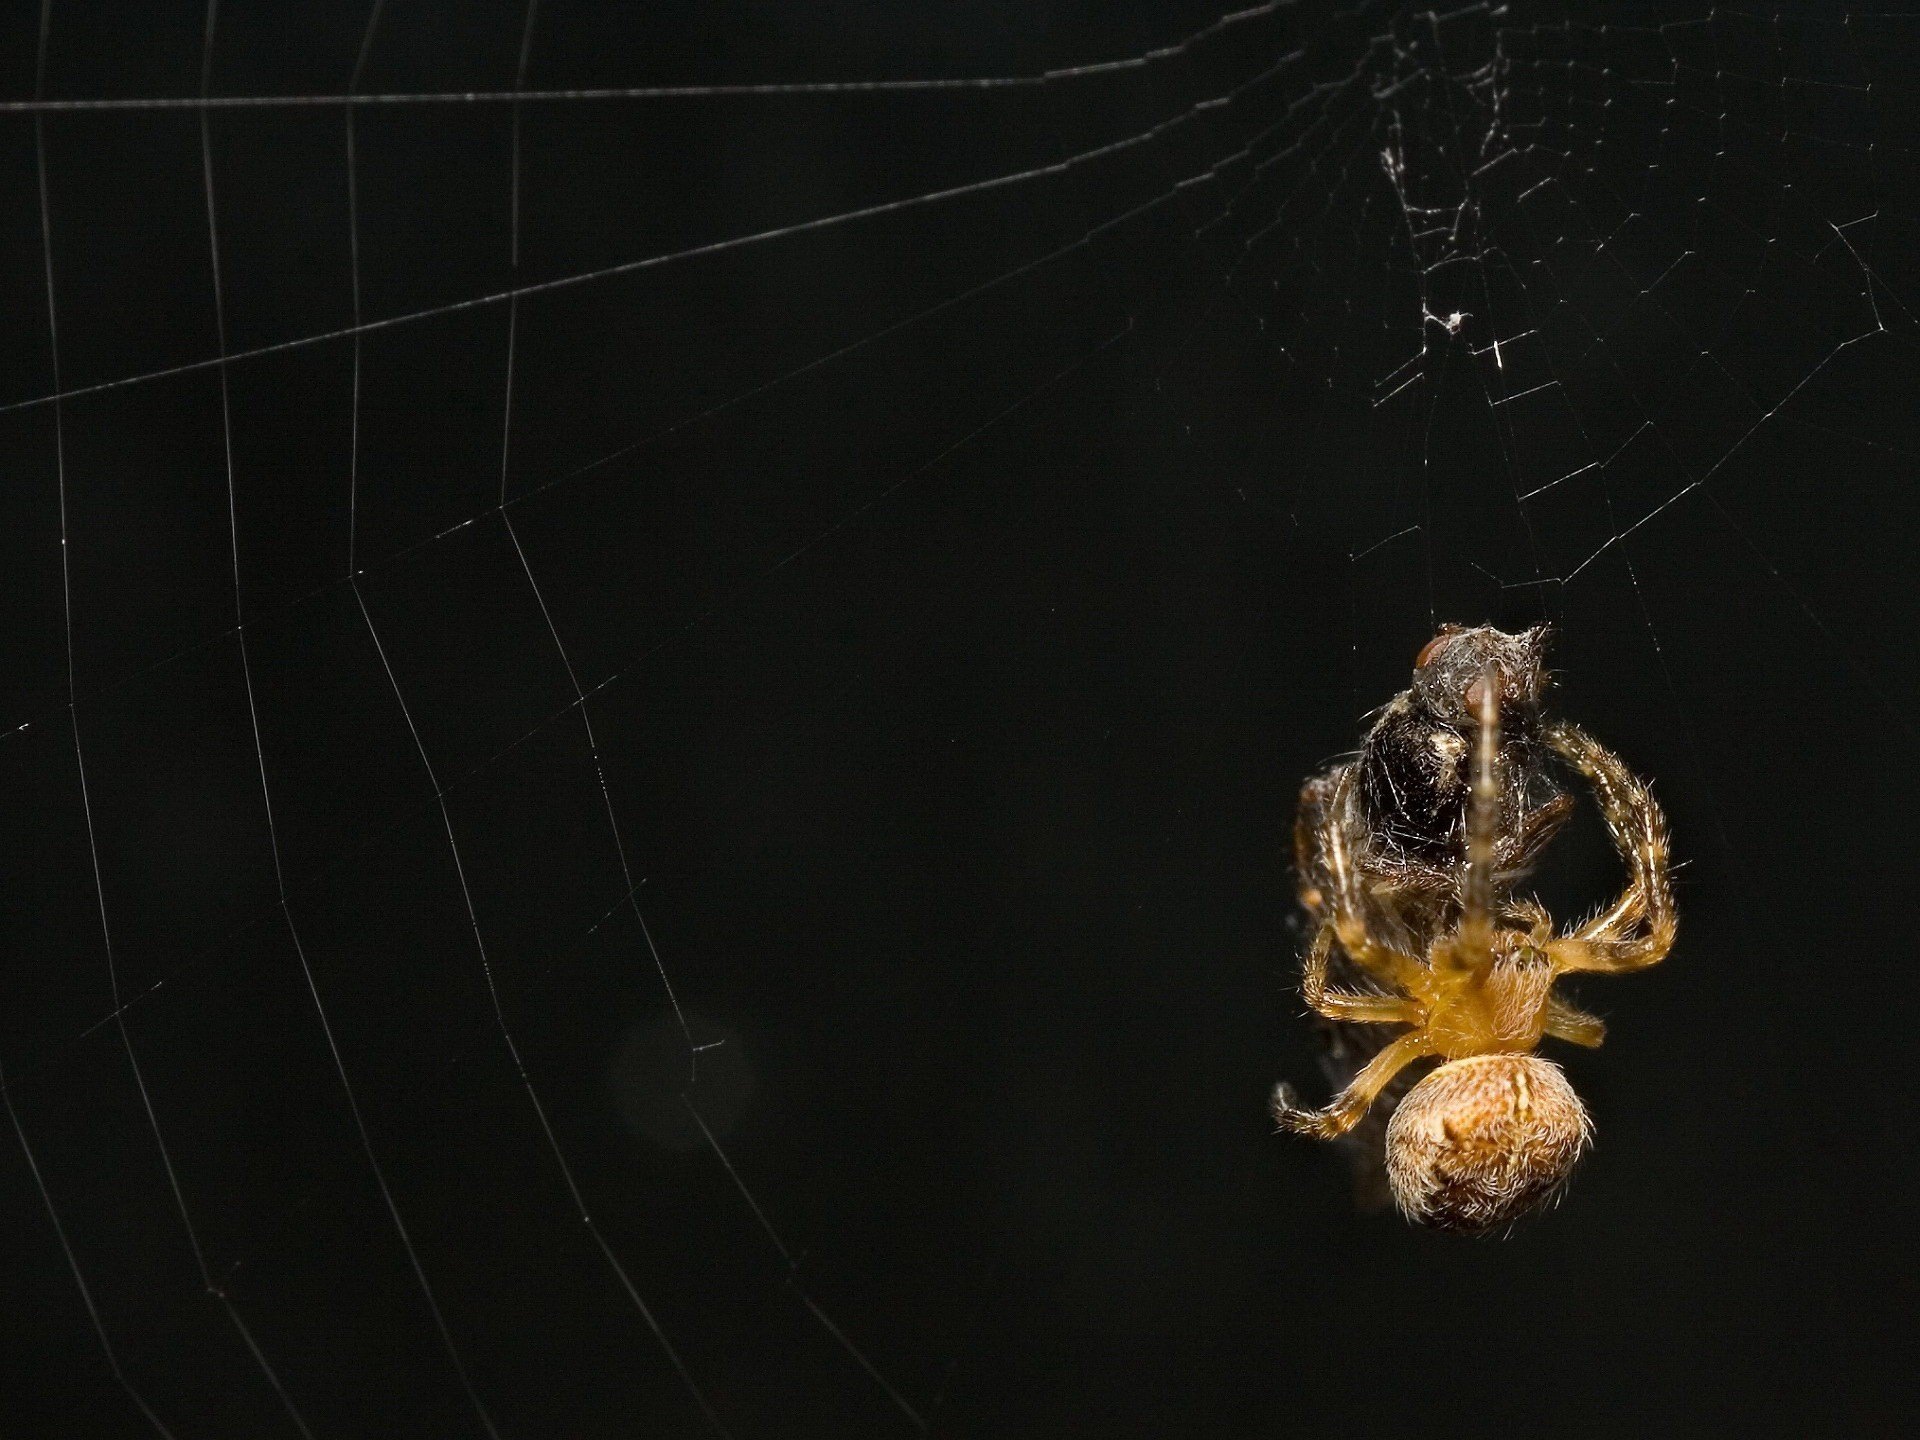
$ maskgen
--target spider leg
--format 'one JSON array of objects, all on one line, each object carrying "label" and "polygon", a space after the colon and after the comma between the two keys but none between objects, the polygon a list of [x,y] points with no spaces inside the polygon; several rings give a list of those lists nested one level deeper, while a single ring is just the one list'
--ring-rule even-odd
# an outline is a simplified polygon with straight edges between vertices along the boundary
[{"label": "spider leg", "polygon": [[1543,905],[1536,899],[1505,900],[1498,908],[1499,918],[1525,931],[1536,947],[1542,946],[1553,937],[1552,921]]},{"label": "spider leg", "polygon": [[1295,866],[1301,905],[1314,917],[1322,916],[1325,906],[1323,867],[1318,859],[1325,849],[1322,838],[1329,823],[1332,797],[1339,791],[1333,775],[1321,775],[1309,779],[1301,789],[1294,831]]},{"label": "spider leg", "polygon": [[1421,962],[1373,939],[1365,920],[1365,900],[1347,845],[1339,815],[1352,774],[1343,775],[1333,803],[1329,805],[1321,834],[1322,850],[1328,870],[1329,921],[1348,957],[1365,970],[1400,990],[1415,990],[1426,969]]},{"label": "spider leg", "polygon": [[1665,816],[1648,789],[1618,758],[1575,726],[1562,722],[1548,728],[1546,742],[1591,783],[1613,841],[1629,870],[1629,886],[1610,908],[1567,937],[1551,941],[1547,947],[1559,971],[1627,972],[1656,964],[1670,951],[1678,924],[1669,879],[1668,837]]},{"label": "spider leg", "polygon": [[1611,906],[1575,930],[1570,938],[1582,941],[1617,941],[1628,935],[1646,916],[1645,903],[1638,884],[1632,886]]},{"label": "spider leg", "polygon": [[1476,703],[1478,722],[1467,821],[1464,873],[1460,883],[1461,912],[1455,945],[1446,948],[1456,965],[1471,969],[1483,969],[1491,964],[1494,923],[1494,876],[1499,833],[1500,737],[1497,673],[1489,665],[1468,695]]},{"label": "spider leg", "polygon": [[1589,1048],[1598,1047],[1604,1039],[1606,1026],[1600,1018],[1578,1008],[1558,996],[1550,996],[1547,1006],[1545,1034]]},{"label": "spider leg", "polygon": [[1303,998],[1313,1011],[1328,1018],[1355,1023],[1416,1023],[1422,1017],[1418,1003],[1405,997],[1328,990],[1327,975],[1335,934],[1333,927],[1329,924],[1321,927],[1314,939],[1304,966],[1302,989]]},{"label": "spider leg", "polygon": [[1435,1051],[1423,1029],[1405,1033],[1380,1050],[1329,1105],[1317,1111],[1301,1108],[1292,1089],[1283,1084],[1275,1088],[1272,1103],[1274,1116],[1283,1129],[1323,1139],[1332,1139],[1347,1132],[1362,1119],[1381,1091],[1407,1064]]}]

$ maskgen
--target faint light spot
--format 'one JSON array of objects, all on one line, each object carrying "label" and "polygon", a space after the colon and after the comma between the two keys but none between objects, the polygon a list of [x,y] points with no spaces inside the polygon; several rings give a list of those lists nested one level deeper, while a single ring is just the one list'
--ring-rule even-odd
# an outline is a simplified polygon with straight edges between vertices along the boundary
[{"label": "faint light spot", "polygon": [[[606,1066],[606,1081],[612,1105],[629,1131],[661,1148],[678,1151],[703,1147],[707,1142],[686,1103],[691,1100],[716,1137],[728,1135],[746,1111],[754,1093],[754,1072],[739,1033],[689,1012],[686,1030],[674,1014],[667,1012],[637,1022],[625,1032]],[[689,1053],[687,1029],[696,1037],[695,1052]]]}]

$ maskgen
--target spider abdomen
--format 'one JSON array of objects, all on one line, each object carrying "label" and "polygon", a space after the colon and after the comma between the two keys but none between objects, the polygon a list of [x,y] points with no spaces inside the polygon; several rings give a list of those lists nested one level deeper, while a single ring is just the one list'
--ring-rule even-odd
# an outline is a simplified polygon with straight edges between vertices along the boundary
[{"label": "spider abdomen", "polygon": [[1489,1054],[1451,1061],[1436,1068],[1408,1093],[1394,1113],[1386,1135],[1386,1167],[1398,1208],[1410,1219],[1435,1229],[1481,1235],[1514,1221],[1562,1188],[1590,1141],[1592,1127],[1584,1106],[1558,1066],[1532,1055]]}]

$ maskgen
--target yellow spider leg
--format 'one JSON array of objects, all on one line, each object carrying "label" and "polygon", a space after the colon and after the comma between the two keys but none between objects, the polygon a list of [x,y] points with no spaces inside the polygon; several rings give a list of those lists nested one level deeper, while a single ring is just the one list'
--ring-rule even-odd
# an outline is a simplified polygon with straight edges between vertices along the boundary
[{"label": "yellow spider leg", "polygon": [[1426,969],[1421,962],[1373,939],[1365,923],[1365,904],[1339,817],[1351,779],[1350,771],[1342,780],[1329,813],[1323,837],[1330,881],[1329,920],[1345,952],[1356,964],[1400,990],[1413,990],[1419,985]]},{"label": "yellow spider leg", "polygon": [[1598,1017],[1581,1010],[1556,995],[1548,999],[1545,1033],[1550,1036],[1589,1048],[1596,1048],[1603,1042],[1606,1030],[1605,1022]]},{"label": "yellow spider leg", "polygon": [[1355,1023],[1417,1023],[1421,1016],[1421,1006],[1409,998],[1331,990],[1327,988],[1327,974],[1334,938],[1332,925],[1323,925],[1316,935],[1304,966],[1302,989],[1303,998],[1312,1010],[1325,1017]]},{"label": "yellow spider leg", "polygon": [[1670,951],[1678,924],[1668,875],[1669,857],[1665,816],[1647,788],[1618,758],[1574,725],[1562,722],[1547,728],[1547,743],[1586,777],[1592,786],[1612,838],[1630,873],[1628,888],[1609,909],[1570,936],[1548,943],[1557,971],[1627,972],[1656,964]]},{"label": "yellow spider leg", "polygon": [[1434,1051],[1424,1031],[1415,1030],[1401,1036],[1380,1050],[1327,1107],[1316,1111],[1300,1107],[1290,1086],[1277,1086],[1272,1100],[1274,1117],[1284,1129],[1327,1140],[1345,1133],[1361,1120],[1381,1091],[1407,1064]]},{"label": "yellow spider leg", "polygon": [[1610,907],[1576,929],[1570,938],[1585,941],[1609,941],[1624,938],[1645,916],[1645,904],[1639,886],[1635,884],[1630,886]]},{"label": "yellow spider leg", "polygon": [[1465,866],[1461,887],[1461,913],[1454,944],[1436,948],[1436,959],[1446,959],[1455,967],[1484,972],[1492,964],[1494,920],[1493,883],[1499,824],[1499,755],[1498,676],[1490,665],[1476,683],[1478,720],[1467,824]]}]

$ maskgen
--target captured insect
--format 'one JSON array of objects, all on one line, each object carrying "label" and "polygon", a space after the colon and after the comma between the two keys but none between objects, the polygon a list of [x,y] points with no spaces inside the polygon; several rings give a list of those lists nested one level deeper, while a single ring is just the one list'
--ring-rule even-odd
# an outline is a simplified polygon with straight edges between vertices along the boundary
[{"label": "captured insect", "polygon": [[[1515,634],[1449,626],[1420,652],[1412,686],[1384,708],[1357,755],[1305,784],[1296,836],[1302,902],[1316,927],[1305,958],[1302,992],[1310,1008],[1329,1022],[1330,1058],[1346,1087],[1322,1110],[1303,1109],[1285,1084],[1276,1089],[1272,1110],[1284,1129],[1329,1140],[1359,1131],[1363,1160],[1382,1170],[1393,1199],[1409,1219],[1444,1230],[1480,1235],[1509,1223],[1561,1190],[1592,1137],[1588,1113],[1559,1067],[1535,1054],[1545,1036],[1597,1047],[1605,1025],[1553,992],[1559,976],[1581,972],[1623,973],[1657,964],[1670,950],[1676,931],[1665,817],[1646,786],[1619,759],[1573,724],[1545,716],[1544,629]],[[1562,935],[1542,905],[1513,891],[1575,807],[1552,776],[1555,761],[1571,768],[1592,791],[1630,881],[1618,900]],[[1434,1057],[1442,1062],[1405,1089],[1407,1067]]]}]

